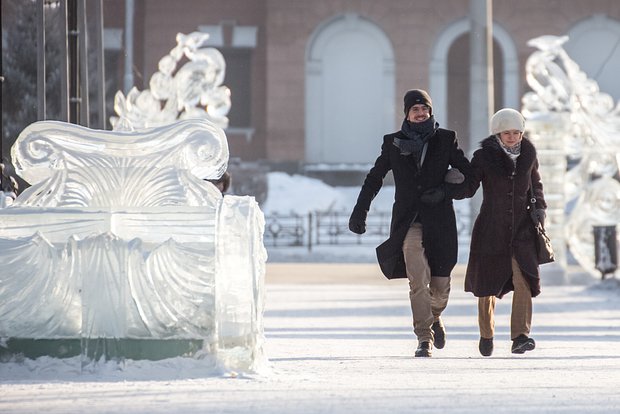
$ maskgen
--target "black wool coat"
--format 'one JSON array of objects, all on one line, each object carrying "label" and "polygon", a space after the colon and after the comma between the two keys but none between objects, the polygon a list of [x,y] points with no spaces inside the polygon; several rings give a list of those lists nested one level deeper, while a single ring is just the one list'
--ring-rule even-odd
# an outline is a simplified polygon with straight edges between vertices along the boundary
[{"label": "black wool coat", "polygon": [[391,169],[395,183],[395,198],[392,210],[390,237],[376,249],[378,261],[382,271],[388,279],[407,277],[402,249],[404,240],[412,222],[417,216],[423,227],[423,243],[431,271],[431,276],[449,276],[457,260],[458,247],[456,221],[451,198],[463,198],[466,190],[464,184],[445,184],[447,197],[436,205],[426,205],[420,201],[420,194],[426,190],[443,185],[445,175],[450,166],[457,168],[467,177],[471,175],[469,162],[459,147],[455,131],[439,128],[429,140],[425,158],[419,170],[413,155],[401,155],[400,150],[394,144],[394,138],[407,139],[401,131],[384,136],[380,155],[369,172],[362,186],[353,214],[360,211],[364,218],[372,201],[382,186],[384,177]]},{"label": "black wool coat", "polygon": [[532,143],[526,138],[522,139],[520,154],[517,159],[516,166],[500,145],[495,135],[481,141],[481,148],[474,153],[471,164],[474,179],[468,182],[468,195],[472,196],[482,182],[483,194],[482,204],[472,232],[470,252],[465,281],[465,291],[472,292],[476,297],[493,296],[500,297],[513,290],[511,258],[513,254],[530,287],[532,298],[540,293],[540,281],[535,249],[535,236],[533,223],[527,209],[529,201],[528,192],[531,177],[537,202],[536,207],[540,209],[546,209],[536,151]]}]

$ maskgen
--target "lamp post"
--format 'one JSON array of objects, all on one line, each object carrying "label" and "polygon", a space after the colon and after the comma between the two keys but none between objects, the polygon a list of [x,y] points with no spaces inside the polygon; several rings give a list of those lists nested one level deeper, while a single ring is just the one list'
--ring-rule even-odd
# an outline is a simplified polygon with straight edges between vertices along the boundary
[{"label": "lamp post", "polygon": [[470,83],[471,87],[470,100],[470,137],[475,139],[487,136],[489,120],[494,111],[493,60],[492,0],[470,0],[470,48],[471,60]]},{"label": "lamp post", "polygon": [[[489,120],[494,111],[493,60],[492,0],[470,0],[470,103],[469,107],[470,129],[470,142],[474,142],[487,136]],[[471,200],[470,209],[471,225],[473,226],[481,204],[481,192],[477,192]],[[474,149],[470,148],[470,157]]]}]

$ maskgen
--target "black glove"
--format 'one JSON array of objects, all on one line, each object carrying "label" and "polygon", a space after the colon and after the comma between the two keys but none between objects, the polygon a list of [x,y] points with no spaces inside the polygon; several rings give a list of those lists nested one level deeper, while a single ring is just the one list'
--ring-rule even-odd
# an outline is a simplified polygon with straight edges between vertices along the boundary
[{"label": "black glove", "polygon": [[354,233],[361,235],[361,234],[365,233],[366,229],[366,225],[365,220],[362,220],[358,218],[355,218],[351,217],[349,221],[349,229]]},{"label": "black glove", "polygon": [[367,212],[358,208],[354,208],[349,220],[349,228],[351,232],[362,235],[361,234],[365,233],[366,229],[366,222]]},{"label": "black glove", "polygon": [[420,199],[423,203],[431,205],[437,204],[445,199],[446,194],[444,189],[441,185],[424,191],[420,196]]},{"label": "black glove", "polygon": [[542,227],[544,227],[544,224],[546,216],[546,211],[543,209],[537,209],[535,210],[536,216],[537,218]]}]

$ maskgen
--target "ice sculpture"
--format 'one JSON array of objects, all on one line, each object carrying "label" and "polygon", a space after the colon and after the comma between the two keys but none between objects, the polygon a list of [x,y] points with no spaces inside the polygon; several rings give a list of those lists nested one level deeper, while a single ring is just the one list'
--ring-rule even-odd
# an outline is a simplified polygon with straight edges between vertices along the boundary
[{"label": "ice sculpture", "polygon": [[[116,93],[114,106],[117,116],[109,118],[114,130],[131,130],[164,125],[180,119],[201,118],[207,119],[223,128],[228,127],[228,115],[231,105],[229,88],[222,85],[225,74],[225,61],[222,55],[217,49],[204,46],[209,36],[207,33],[195,32],[188,35],[177,33],[177,45],[169,53],[159,61],[157,72],[152,75],[149,85],[150,89],[139,92],[134,86],[126,96],[120,91]],[[190,60],[177,70],[177,66],[183,57]]]},{"label": "ice sculpture", "polygon": [[0,209],[4,208],[12,204],[16,197],[16,193],[15,192],[18,187],[17,183],[13,176],[8,172],[6,166],[4,162],[0,162]]},{"label": "ice sculpture", "polygon": [[202,178],[218,178],[226,168],[228,160],[227,140],[222,129],[205,120],[194,119],[136,132],[99,131],[61,122],[45,121],[32,124],[21,133],[12,149],[13,162],[19,175],[32,184],[8,207],[0,212],[0,348],[30,346],[27,340],[65,341],[87,357],[92,357],[94,347],[118,345],[136,350],[132,355],[141,359],[151,347],[161,350],[153,359],[159,359],[170,344],[183,348],[183,353],[212,355],[225,367],[240,370],[254,370],[263,360],[263,285],[266,255],[262,242],[264,217],[253,197],[222,196],[215,186]]},{"label": "ice sculpture", "polygon": [[[620,186],[618,171],[620,160],[620,105],[615,106],[611,96],[600,91],[596,82],[588,77],[568,55],[562,46],[569,37],[543,36],[531,40],[528,44],[539,49],[529,57],[526,65],[527,81],[533,91],[523,95],[523,110],[531,137],[537,145],[547,200],[550,204],[549,217],[550,232],[555,248],[559,250],[560,262],[565,262],[564,244],[567,242],[571,252],[580,265],[594,276],[598,274],[595,264],[593,225],[616,225],[620,220]],[[564,211],[569,211],[566,219]]]}]

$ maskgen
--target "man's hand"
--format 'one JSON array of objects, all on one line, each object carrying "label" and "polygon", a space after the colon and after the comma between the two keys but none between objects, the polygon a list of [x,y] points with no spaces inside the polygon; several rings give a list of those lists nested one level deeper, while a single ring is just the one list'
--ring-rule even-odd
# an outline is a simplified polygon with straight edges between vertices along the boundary
[{"label": "man's hand", "polygon": [[450,168],[445,175],[444,180],[446,183],[455,184],[460,184],[464,182],[465,178],[465,176],[461,173],[459,169],[455,168]]},{"label": "man's hand", "polygon": [[432,188],[425,191],[420,195],[420,199],[423,203],[431,205],[437,204],[445,199],[445,190],[440,186],[438,187]]},{"label": "man's hand", "polygon": [[366,225],[365,220],[359,218],[353,217],[351,217],[349,221],[349,228],[352,232],[360,235],[366,232]]},{"label": "man's hand", "polygon": [[366,223],[367,211],[361,208],[356,205],[350,217],[349,224],[349,228],[352,232],[360,235],[366,232]]}]

